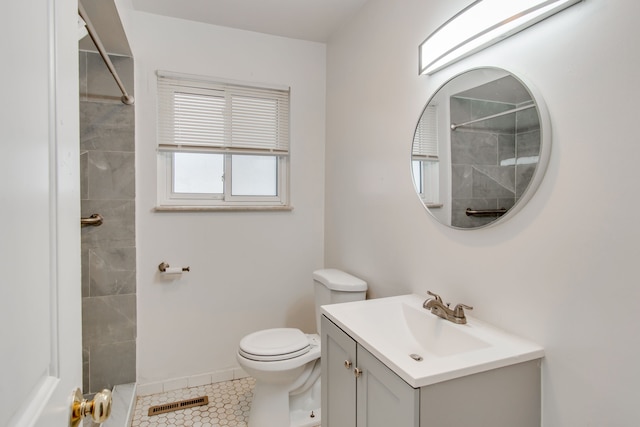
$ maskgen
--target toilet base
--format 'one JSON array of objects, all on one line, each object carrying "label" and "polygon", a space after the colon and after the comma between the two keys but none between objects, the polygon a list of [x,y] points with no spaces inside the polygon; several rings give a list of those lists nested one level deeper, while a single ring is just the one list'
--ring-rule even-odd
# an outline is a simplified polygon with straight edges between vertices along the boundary
[{"label": "toilet base", "polygon": [[317,427],[321,425],[321,411],[319,407],[313,410],[312,410],[314,417],[310,417],[310,411],[300,410],[292,411],[290,415],[290,427]]},{"label": "toilet base", "polygon": [[313,385],[303,392],[294,395],[283,393],[281,386],[256,382],[249,418],[248,427],[316,427],[321,425],[321,381],[318,377]]},{"label": "toilet base", "polygon": [[289,425],[289,398],[288,394],[282,393],[282,387],[278,385],[267,384],[257,382],[254,391],[249,417],[248,427],[280,427]]},{"label": "toilet base", "polygon": [[[309,399],[310,396],[304,396],[313,393],[315,386],[310,390],[297,396],[291,396],[280,393],[275,393],[268,384],[254,390],[254,398],[251,405],[248,427],[315,427],[321,425],[321,406],[319,396],[319,385],[320,381],[318,381],[318,399]],[[297,398],[303,398],[305,402],[310,405],[306,407],[294,407],[299,406],[294,403]],[[256,387],[261,386],[257,384]]]},{"label": "toilet base", "polygon": [[318,377],[313,386],[302,393],[294,395],[290,395],[290,427],[313,427],[320,426],[321,422],[321,379]]}]

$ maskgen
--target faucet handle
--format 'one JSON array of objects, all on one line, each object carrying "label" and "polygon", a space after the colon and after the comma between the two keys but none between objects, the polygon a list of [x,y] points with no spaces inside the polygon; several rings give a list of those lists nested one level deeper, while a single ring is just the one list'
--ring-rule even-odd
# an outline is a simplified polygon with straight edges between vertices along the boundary
[{"label": "faucet handle", "polygon": [[463,304],[457,304],[454,309],[454,316],[460,318],[464,318],[465,316],[464,309],[470,310],[474,309],[472,308],[474,307]]},{"label": "faucet handle", "polygon": [[437,294],[434,293],[429,290],[427,292],[428,295],[433,296],[435,300],[441,303],[443,302],[441,297]]}]

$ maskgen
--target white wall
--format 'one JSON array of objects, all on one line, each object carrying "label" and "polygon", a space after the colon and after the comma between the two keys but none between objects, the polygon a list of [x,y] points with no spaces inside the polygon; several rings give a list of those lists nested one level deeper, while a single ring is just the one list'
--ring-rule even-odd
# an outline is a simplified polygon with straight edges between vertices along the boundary
[{"label": "white wall", "polygon": [[[326,45],[299,41],[168,18],[129,10],[121,10],[124,25],[134,56],[136,80],[136,206],[138,293],[137,379],[142,385],[226,370],[237,366],[235,354],[239,340],[247,333],[266,327],[294,326],[310,332],[314,331],[312,271],[323,266],[323,221]],[[220,212],[178,213],[154,212],[156,197],[156,73],[157,69],[250,82],[291,86],[291,198],[294,210],[290,212]],[[177,280],[165,280],[159,276],[157,267],[162,260],[173,266],[191,266],[191,271]]]},{"label": "white wall", "polygon": [[[543,366],[543,418],[545,426],[629,426],[637,424],[640,347],[640,289],[637,265],[640,253],[640,226],[636,214],[640,209],[637,170],[640,152],[637,133],[640,53],[638,48],[640,3],[634,0],[587,0],[507,40],[430,77],[417,75],[418,44],[469,0],[370,0],[357,18],[328,44],[325,254],[326,265],[341,268],[368,280],[373,297],[434,290],[452,301],[474,305],[473,315],[544,345],[547,354]],[[553,145],[549,169],[536,195],[514,218],[494,228],[472,231],[457,231],[440,226],[424,210],[413,191],[409,165],[410,145],[417,120],[430,95],[450,76],[479,65],[501,66],[533,82],[543,95],[551,113]]]}]

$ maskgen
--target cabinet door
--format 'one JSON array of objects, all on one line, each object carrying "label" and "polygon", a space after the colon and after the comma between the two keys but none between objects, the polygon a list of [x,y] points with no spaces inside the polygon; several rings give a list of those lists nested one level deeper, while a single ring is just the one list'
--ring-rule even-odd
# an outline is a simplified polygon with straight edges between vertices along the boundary
[{"label": "cabinet door", "polygon": [[[364,348],[357,345],[357,367],[361,372],[357,380],[357,427],[419,427],[419,389],[415,389],[405,382]],[[342,424],[334,424],[339,427]]]},{"label": "cabinet door", "polygon": [[321,376],[322,404],[321,417],[322,427],[356,427],[356,379],[353,373],[356,360],[356,342],[339,328],[324,316],[321,318],[321,359],[322,367]]}]

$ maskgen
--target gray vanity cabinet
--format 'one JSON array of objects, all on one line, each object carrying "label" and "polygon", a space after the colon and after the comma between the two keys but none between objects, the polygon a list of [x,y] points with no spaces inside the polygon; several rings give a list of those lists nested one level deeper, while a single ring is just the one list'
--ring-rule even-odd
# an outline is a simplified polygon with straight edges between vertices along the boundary
[{"label": "gray vanity cabinet", "polygon": [[326,317],[322,316],[321,332],[322,344],[322,427],[440,427],[444,426],[541,427],[541,409],[540,358],[425,386],[421,388],[413,388]]},{"label": "gray vanity cabinet", "polygon": [[356,427],[419,427],[419,404],[420,390],[410,386],[363,347],[357,345],[357,366],[361,372],[356,382],[357,398]]},{"label": "gray vanity cabinet", "polygon": [[321,376],[321,384],[322,410],[321,415],[322,427],[356,427],[356,380],[353,371],[356,360],[356,341],[351,338],[324,316],[321,318],[321,361],[322,365]]},{"label": "gray vanity cabinet", "polygon": [[422,416],[421,427],[456,426],[529,427],[541,427],[541,401],[540,360],[538,359],[491,370],[446,381],[421,388],[420,409]]},{"label": "gray vanity cabinet", "polygon": [[322,316],[322,427],[419,427],[419,390],[411,387],[370,353],[324,316]]}]

